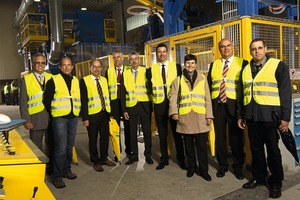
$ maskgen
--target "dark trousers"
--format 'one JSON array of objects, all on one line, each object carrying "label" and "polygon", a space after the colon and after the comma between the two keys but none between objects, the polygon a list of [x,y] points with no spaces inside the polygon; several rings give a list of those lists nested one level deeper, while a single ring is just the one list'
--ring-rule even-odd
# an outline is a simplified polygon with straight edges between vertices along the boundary
[{"label": "dark trousers", "polygon": [[168,162],[169,158],[168,151],[168,139],[167,141],[168,133],[168,122],[170,122],[171,129],[173,134],[177,156],[177,161],[180,163],[184,163],[185,159],[184,153],[183,142],[181,134],[176,133],[176,121],[175,121],[168,116],[169,103],[169,99],[165,99],[162,103],[158,104],[154,104],[154,112],[155,116],[156,124],[158,128],[159,137],[161,154],[161,162]]},{"label": "dark trousers", "polygon": [[63,174],[64,173],[71,169],[72,153],[72,149],[75,143],[76,131],[77,131],[78,117],[70,118],[71,119],[60,117],[54,117],[56,118],[52,118],[53,134],[54,143],[53,162],[53,176],[54,180],[61,179]]},{"label": "dark trousers", "polygon": [[[275,185],[281,187],[282,185],[282,181],[284,178],[282,163],[282,159],[280,150],[278,146],[279,134],[278,136],[277,130],[276,123],[254,122],[251,120],[247,120],[248,131],[249,135],[250,145],[252,156],[252,170],[253,176],[256,180],[260,181],[264,181],[267,175],[267,167],[268,165],[271,175],[268,180],[270,187]],[[264,145],[266,145],[267,151],[267,162],[266,159]]]},{"label": "dark trousers", "polygon": [[215,145],[216,157],[220,168],[228,169],[227,155],[226,138],[226,124],[228,124],[229,132],[228,137],[229,135],[229,140],[232,153],[233,164],[232,165],[233,170],[237,170],[242,169],[244,161],[243,138],[243,130],[238,127],[236,118],[231,116],[229,112],[228,108],[226,104],[219,104],[217,110],[216,108],[214,117],[215,139]]},{"label": "dark trousers", "polygon": [[43,129],[41,130],[31,130],[29,131],[30,135],[30,138],[35,145],[43,152],[44,152],[43,149],[43,139],[45,134],[47,130],[48,129]]},{"label": "dark trousers", "polygon": [[[106,161],[108,156],[109,136],[109,118],[105,110],[100,112],[92,115],[89,115],[89,126],[87,127],[89,140],[89,147],[90,161],[95,164]],[[100,156],[99,156],[97,144],[98,140],[98,134],[100,134],[99,142],[100,146]]]},{"label": "dark trousers", "polygon": [[[112,112],[111,113],[113,117],[117,122],[120,127],[120,121],[122,116],[123,118],[123,114],[121,108],[121,100],[119,99],[115,99],[117,100],[112,100],[111,103],[112,108],[111,109]],[[125,148],[125,152],[128,156],[129,155],[131,154],[130,143],[129,124],[130,123],[126,120],[121,120],[123,121],[124,129]],[[120,149],[122,152],[121,144],[121,140],[120,142]],[[121,139],[121,137],[119,138]]]},{"label": "dark trousers", "polygon": [[137,160],[138,158],[138,147],[137,134],[137,130],[138,120],[140,120],[144,138],[145,149],[144,153],[145,157],[151,157],[151,148],[152,144],[151,131],[151,113],[146,112],[143,107],[141,103],[138,102],[134,107],[128,107],[129,121],[130,142],[131,150],[131,158]]},{"label": "dark trousers", "polygon": [[208,172],[208,163],[207,144],[207,131],[206,133],[192,134],[183,134],[185,145],[186,154],[188,166],[188,170],[193,171],[197,171],[196,157],[195,148],[196,147],[197,156],[199,168],[199,173],[202,174]]}]

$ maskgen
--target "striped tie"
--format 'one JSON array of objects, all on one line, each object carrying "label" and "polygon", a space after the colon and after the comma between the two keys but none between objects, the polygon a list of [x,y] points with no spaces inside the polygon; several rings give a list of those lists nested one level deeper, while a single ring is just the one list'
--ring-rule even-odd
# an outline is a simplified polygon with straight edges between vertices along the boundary
[{"label": "striped tie", "polygon": [[94,79],[96,80],[96,83],[98,92],[101,102],[102,110],[106,109],[105,108],[105,101],[103,95],[102,89],[100,85],[99,78]]},{"label": "striped tie", "polygon": [[222,103],[226,103],[227,99],[225,89],[226,91],[225,85],[227,72],[228,70],[228,62],[230,61],[226,60],[225,63],[223,70],[222,77],[222,81],[220,87],[220,102]]}]

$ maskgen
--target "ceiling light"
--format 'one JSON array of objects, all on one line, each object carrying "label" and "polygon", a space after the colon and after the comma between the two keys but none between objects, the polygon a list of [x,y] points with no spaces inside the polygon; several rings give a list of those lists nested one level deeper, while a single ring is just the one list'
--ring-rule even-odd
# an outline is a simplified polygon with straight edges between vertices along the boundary
[{"label": "ceiling light", "polygon": [[42,0],[34,0],[34,2],[40,2]]},{"label": "ceiling light", "polygon": [[82,12],[83,11],[87,10],[87,9],[83,4],[81,7]]}]

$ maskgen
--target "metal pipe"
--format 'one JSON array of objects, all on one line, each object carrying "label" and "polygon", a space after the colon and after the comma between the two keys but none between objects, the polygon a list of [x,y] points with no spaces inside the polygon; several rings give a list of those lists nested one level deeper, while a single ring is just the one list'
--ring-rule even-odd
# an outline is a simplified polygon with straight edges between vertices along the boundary
[{"label": "metal pipe", "polygon": [[63,18],[62,16],[63,12],[62,5],[62,1],[60,0],[49,0],[49,13],[51,33],[50,37],[51,41],[51,45],[49,54],[48,55],[48,62],[54,65],[58,64],[62,56],[64,40],[63,42]]},{"label": "metal pipe", "polygon": [[23,0],[18,10],[17,12],[16,10],[16,15],[13,22],[13,26],[16,28],[18,28],[20,25],[21,20],[22,20],[31,4],[35,1],[33,0]]}]

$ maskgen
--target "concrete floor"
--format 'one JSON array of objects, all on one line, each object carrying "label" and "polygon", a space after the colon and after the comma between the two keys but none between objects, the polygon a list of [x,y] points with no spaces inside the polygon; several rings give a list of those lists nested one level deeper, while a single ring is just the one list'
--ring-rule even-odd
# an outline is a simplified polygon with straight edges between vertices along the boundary
[{"label": "concrete floor", "polygon": [[[76,147],[78,158],[78,165],[72,165],[73,172],[77,174],[78,178],[74,180],[70,180],[64,179],[68,187],[61,189],[57,189],[53,186],[48,176],[46,182],[53,195],[59,200],[96,200],[100,199],[129,200],[154,200],[158,199],[167,200],[175,200],[188,199],[192,200],[227,199],[268,199],[268,189],[265,187],[259,187],[252,190],[246,190],[240,187],[251,178],[251,174],[248,170],[244,169],[245,174],[247,179],[241,180],[237,180],[231,172],[228,172],[224,178],[216,178],[216,164],[214,158],[210,158],[210,163],[209,172],[212,177],[212,181],[208,182],[196,175],[191,178],[186,178],[186,171],[181,170],[178,166],[175,161],[170,160],[170,165],[159,171],[155,169],[159,160],[159,143],[157,135],[153,137],[152,155],[155,162],[152,166],[145,163],[143,152],[143,142],[139,143],[140,154],[139,158],[139,162],[128,166],[124,164],[127,160],[124,154],[121,155],[123,163],[113,167],[104,166],[104,172],[96,172],[93,168],[89,160],[87,133],[80,120],[78,124],[76,143]],[[296,171],[286,171],[282,189],[283,193],[280,199],[291,200],[299,199],[300,193],[300,170]],[[14,119],[20,118],[19,112],[17,106],[10,106],[0,105],[0,112],[9,116]],[[112,151],[110,148],[109,153],[112,159]],[[120,139],[123,140],[123,134]],[[176,157],[172,154],[172,158]]]}]

